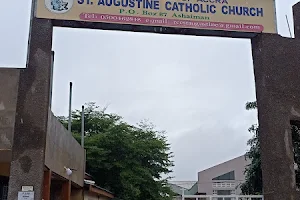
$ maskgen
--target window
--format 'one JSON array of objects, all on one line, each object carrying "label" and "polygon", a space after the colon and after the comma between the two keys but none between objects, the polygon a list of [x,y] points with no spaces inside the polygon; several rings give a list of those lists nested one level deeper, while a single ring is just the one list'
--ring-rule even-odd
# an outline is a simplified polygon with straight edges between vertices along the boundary
[{"label": "window", "polygon": [[213,182],[212,185],[213,188],[235,188],[236,184],[233,182],[219,181],[217,182]]},{"label": "window", "polygon": [[214,178],[211,180],[235,180],[235,175],[234,171],[229,172],[227,173]]},{"label": "window", "polygon": [[217,195],[223,195],[221,196],[226,195],[231,195],[231,190],[217,190]]},{"label": "window", "polygon": [[235,191],[233,190],[213,190],[213,195],[218,195],[223,197],[216,197],[218,196],[211,198],[214,200],[235,200],[235,197],[226,197],[224,196],[231,195],[235,195]]},{"label": "window", "polygon": [[299,146],[300,142],[300,122],[298,121],[292,121],[290,122],[291,126],[292,140],[293,145],[294,163],[295,172],[296,180],[295,178],[296,182],[297,189],[300,188],[300,172],[299,174],[300,166],[300,150]]}]

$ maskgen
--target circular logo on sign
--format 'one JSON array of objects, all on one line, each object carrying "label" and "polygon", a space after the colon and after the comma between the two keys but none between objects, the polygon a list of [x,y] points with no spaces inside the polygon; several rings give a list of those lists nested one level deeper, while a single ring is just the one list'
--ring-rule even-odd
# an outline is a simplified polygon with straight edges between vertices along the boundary
[{"label": "circular logo on sign", "polygon": [[45,0],[45,4],[48,10],[54,13],[60,14],[68,12],[72,7],[74,2],[74,0]]}]

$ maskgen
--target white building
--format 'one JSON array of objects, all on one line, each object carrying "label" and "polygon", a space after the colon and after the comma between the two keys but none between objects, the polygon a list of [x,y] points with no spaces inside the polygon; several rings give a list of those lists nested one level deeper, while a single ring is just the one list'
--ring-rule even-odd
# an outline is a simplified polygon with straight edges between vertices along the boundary
[{"label": "white building", "polygon": [[178,197],[182,194],[182,190],[184,190],[184,194],[189,195],[197,195],[195,194],[204,195],[232,195],[236,194],[237,195],[241,194],[240,185],[245,181],[245,177],[244,172],[247,165],[252,162],[248,159],[246,160],[244,155],[233,159],[217,165],[199,172],[198,173],[198,181],[191,186],[191,181],[189,187],[186,187],[188,182],[185,182],[185,184],[178,184],[178,182],[169,182],[172,189],[178,196]]}]

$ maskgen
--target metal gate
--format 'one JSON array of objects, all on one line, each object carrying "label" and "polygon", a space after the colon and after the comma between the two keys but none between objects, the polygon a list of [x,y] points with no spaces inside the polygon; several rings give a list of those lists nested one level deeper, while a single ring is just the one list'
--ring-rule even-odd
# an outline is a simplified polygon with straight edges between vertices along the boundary
[{"label": "metal gate", "polygon": [[225,196],[217,195],[183,195],[182,198],[182,200],[264,200],[263,195],[223,195]]}]

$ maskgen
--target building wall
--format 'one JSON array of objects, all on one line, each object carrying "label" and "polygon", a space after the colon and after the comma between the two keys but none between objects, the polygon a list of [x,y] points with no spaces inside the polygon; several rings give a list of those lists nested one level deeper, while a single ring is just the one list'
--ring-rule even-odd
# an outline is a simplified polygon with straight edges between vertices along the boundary
[{"label": "building wall", "polygon": [[72,187],[71,192],[71,200],[83,200],[83,188],[76,188]]},{"label": "building wall", "polygon": [[106,197],[97,196],[96,194],[88,192],[85,192],[84,195],[84,200],[110,200],[110,198]]},{"label": "building wall", "polygon": [[[205,170],[198,173],[198,193],[205,193],[208,195],[213,195],[213,185],[212,187],[213,182],[224,182],[222,181],[213,181],[212,179],[216,177],[224,174],[231,171],[235,171],[235,181],[229,181],[227,182],[232,182],[237,186],[241,184],[241,183],[245,181],[245,176],[244,174],[245,168],[250,162],[249,160],[245,161],[245,156],[240,156],[240,157],[230,160],[226,162],[213,167]],[[241,193],[240,187],[238,187],[236,191],[236,195]],[[235,188],[236,187],[230,188],[224,188],[225,190],[230,189],[234,190]],[[228,181],[223,181],[226,182]]]},{"label": "building wall", "polygon": [[[45,157],[45,165],[54,172],[63,177],[69,178],[65,172],[64,166],[74,169],[70,179],[77,184],[83,187],[83,182],[85,167],[85,151],[72,136],[53,115],[50,111],[49,116]],[[11,151],[13,140],[15,122],[16,108],[17,103],[20,69],[12,68],[0,68],[0,141],[0,174],[7,175],[7,165],[11,160]]]},{"label": "building wall", "polygon": [[[49,112],[48,127],[47,136],[46,140],[45,165],[53,172],[67,179],[71,179],[75,183],[80,186],[83,186],[84,179],[85,163],[85,151],[81,146],[73,137],[71,133],[70,134],[51,112]],[[70,177],[66,174],[65,167],[72,169],[72,174]]]},{"label": "building wall", "polygon": [[0,68],[0,125],[0,163],[10,162],[11,158],[11,152],[14,130],[15,120],[16,108],[18,88],[19,78],[20,69],[4,68]]},{"label": "building wall", "polygon": [[0,176],[4,176],[8,177],[10,173],[10,163],[0,163]]}]

